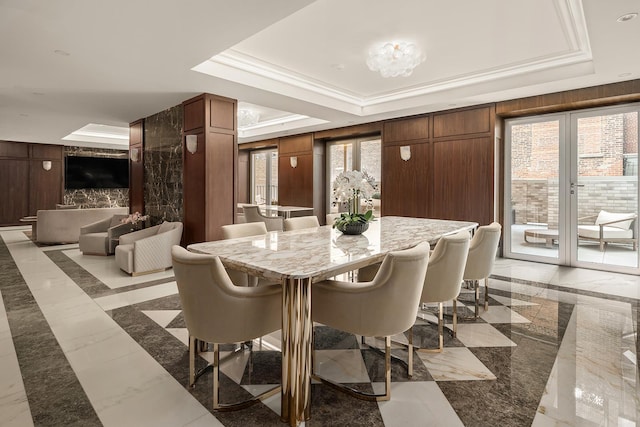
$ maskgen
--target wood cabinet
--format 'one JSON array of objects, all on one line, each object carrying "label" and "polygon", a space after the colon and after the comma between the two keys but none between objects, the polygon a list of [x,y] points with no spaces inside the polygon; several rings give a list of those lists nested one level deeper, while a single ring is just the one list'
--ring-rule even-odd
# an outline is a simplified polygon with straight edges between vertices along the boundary
[{"label": "wood cabinet", "polygon": [[63,146],[53,145],[0,141],[0,198],[5,201],[0,208],[0,225],[18,225],[20,218],[30,215],[36,215],[38,209],[55,209],[56,203],[62,203],[64,183]]},{"label": "wood cabinet", "polygon": [[[208,94],[203,94],[183,102],[183,167],[184,233],[183,242],[186,244],[221,239],[221,226],[234,223],[236,206],[237,164],[236,100]],[[196,139],[197,145],[193,153],[186,149],[187,137]]]}]

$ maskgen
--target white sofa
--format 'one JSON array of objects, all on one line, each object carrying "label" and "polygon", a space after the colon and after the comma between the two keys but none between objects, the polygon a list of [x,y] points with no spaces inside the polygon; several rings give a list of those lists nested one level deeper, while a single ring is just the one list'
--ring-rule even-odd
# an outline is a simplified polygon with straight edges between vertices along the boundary
[{"label": "white sofa", "polygon": [[79,241],[80,231],[81,227],[100,220],[113,217],[113,215],[129,213],[129,207],[119,207],[115,208],[64,209],[52,210],[39,210],[37,213],[37,242],[46,244],[75,243]]}]

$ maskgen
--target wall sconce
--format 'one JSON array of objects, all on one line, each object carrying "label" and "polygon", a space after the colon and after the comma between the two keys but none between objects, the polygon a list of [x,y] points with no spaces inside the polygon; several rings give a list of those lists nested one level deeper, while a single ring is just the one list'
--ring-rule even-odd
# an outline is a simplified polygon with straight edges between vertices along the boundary
[{"label": "wall sconce", "polygon": [[402,160],[407,161],[411,158],[411,150],[410,146],[401,146],[400,149],[400,156]]},{"label": "wall sconce", "polygon": [[197,135],[187,135],[186,138],[186,147],[188,152],[192,154],[196,154],[198,145],[197,140]]},{"label": "wall sconce", "polygon": [[51,170],[52,166],[52,162],[50,161],[42,161],[42,166],[45,171],[47,171]]},{"label": "wall sconce", "polygon": [[297,157],[296,156],[292,156],[291,158],[290,156],[290,164],[292,168],[296,168],[298,163],[297,161]]},{"label": "wall sconce", "polygon": [[136,162],[138,162],[140,159],[140,153],[138,148],[132,148],[130,152],[130,157],[131,161]]}]

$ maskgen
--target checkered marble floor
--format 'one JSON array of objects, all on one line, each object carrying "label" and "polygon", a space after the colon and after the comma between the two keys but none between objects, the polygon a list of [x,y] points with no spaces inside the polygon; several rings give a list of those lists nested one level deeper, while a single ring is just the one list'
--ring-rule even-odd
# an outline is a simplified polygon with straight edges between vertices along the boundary
[{"label": "checkered marble floor", "polygon": [[[393,359],[391,401],[378,403],[360,401],[321,384],[313,383],[310,426],[360,425],[379,426],[412,425],[457,426],[637,425],[640,420],[637,337],[640,278],[498,259],[490,289],[490,307],[475,321],[460,321],[455,339],[448,323],[443,353],[414,353],[414,376],[408,379],[405,365]],[[240,412],[218,413],[211,411],[211,373],[203,375],[193,389],[186,387],[188,372],[187,333],[172,272],[134,280],[113,268],[113,257],[92,257],[79,255],[75,246],[37,248],[19,230],[0,230],[0,295],[3,301],[0,310],[0,425],[210,426],[281,425],[279,394]],[[365,345],[359,337],[316,324],[314,332],[316,370],[321,375],[367,391],[383,390],[384,357],[369,346],[382,346],[382,341],[367,337]],[[252,351],[238,352],[222,364],[221,373],[222,401],[232,401],[260,393],[280,382],[280,334],[276,333],[253,342]],[[414,344],[430,348],[438,345],[433,306],[421,312],[414,328]],[[472,295],[463,295],[458,314],[471,315]],[[408,355],[404,347],[396,345],[392,352],[405,361]],[[201,368],[209,363],[212,354],[205,353],[198,363]],[[406,342],[405,335],[394,337],[395,341]],[[229,353],[234,346],[223,347]]]}]

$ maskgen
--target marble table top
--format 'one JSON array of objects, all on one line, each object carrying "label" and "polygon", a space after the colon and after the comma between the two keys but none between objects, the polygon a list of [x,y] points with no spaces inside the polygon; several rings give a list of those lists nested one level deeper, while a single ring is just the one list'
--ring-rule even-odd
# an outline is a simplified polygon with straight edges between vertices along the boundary
[{"label": "marble table top", "polygon": [[371,222],[368,230],[361,235],[345,235],[329,226],[281,232],[270,232],[265,235],[200,243],[189,245],[188,249],[194,252],[219,256],[224,265],[264,278],[278,280],[289,278],[298,279],[311,277],[315,280],[321,280],[381,261],[388,252],[412,247],[424,241],[434,244],[441,236],[464,230],[473,230],[479,224],[471,222],[386,216]]}]

